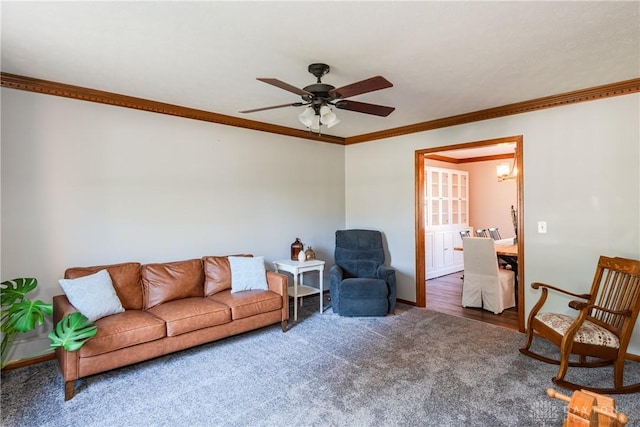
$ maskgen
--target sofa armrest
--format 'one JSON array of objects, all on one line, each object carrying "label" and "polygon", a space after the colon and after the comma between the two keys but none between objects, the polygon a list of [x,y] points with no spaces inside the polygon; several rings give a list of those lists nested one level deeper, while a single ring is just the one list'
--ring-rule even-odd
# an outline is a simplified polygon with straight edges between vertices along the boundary
[{"label": "sofa armrest", "polygon": [[[267,271],[267,279],[268,289],[282,296],[282,323],[285,322],[289,319],[289,312],[288,289],[288,277],[284,274],[271,271]],[[283,330],[285,330],[285,325],[283,324]]]},{"label": "sofa armrest", "polygon": [[53,319],[54,325],[67,315],[78,311],[69,301],[66,295],[58,295],[53,297]]},{"label": "sofa armrest", "polygon": [[288,297],[288,280],[287,276],[281,273],[277,273],[272,271],[267,271],[267,279],[268,289],[281,295]]},{"label": "sofa armrest", "polygon": [[[77,351],[70,352],[65,350],[63,347],[57,347],[55,351],[58,362],[65,382],[73,381],[79,378],[78,368],[79,356]],[[54,326],[67,315],[78,311],[69,301],[66,295],[53,296],[53,322]]]}]

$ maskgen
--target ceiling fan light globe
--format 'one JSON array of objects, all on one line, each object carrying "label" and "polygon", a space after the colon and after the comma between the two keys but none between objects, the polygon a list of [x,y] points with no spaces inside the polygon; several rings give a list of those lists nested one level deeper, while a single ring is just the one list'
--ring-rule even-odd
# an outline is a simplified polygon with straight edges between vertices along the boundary
[{"label": "ceiling fan light globe", "polygon": [[298,117],[300,122],[306,127],[308,128],[312,125],[315,115],[313,108],[309,107],[307,107]]},{"label": "ceiling fan light globe", "polygon": [[321,119],[322,123],[328,126],[332,125],[337,119],[338,121],[336,114],[330,111],[327,114],[321,115]]},{"label": "ceiling fan light globe", "polygon": [[314,115],[310,128],[311,130],[315,131],[319,131],[321,123],[320,122],[320,116],[318,115]]},{"label": "ceiling fan light globe", "polygon": [[340,120],[336,118],[336,119],[329,124],[327,124],[327,128],[331,128],[341,122],[340,121]]}]

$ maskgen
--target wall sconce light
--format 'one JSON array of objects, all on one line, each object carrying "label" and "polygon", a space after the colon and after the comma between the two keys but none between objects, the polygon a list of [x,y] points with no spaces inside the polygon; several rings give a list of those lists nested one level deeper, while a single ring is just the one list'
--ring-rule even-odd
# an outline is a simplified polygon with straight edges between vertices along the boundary
[{"label": "wall sconce light", "polygon": [[514,153],[514,158],[511,168],[508,163],[502,163],[496,167],[497,173],[497,178],[498,182],[513,180],[517,179],[517,172],[518,174],[516,163],[516,158]]}]

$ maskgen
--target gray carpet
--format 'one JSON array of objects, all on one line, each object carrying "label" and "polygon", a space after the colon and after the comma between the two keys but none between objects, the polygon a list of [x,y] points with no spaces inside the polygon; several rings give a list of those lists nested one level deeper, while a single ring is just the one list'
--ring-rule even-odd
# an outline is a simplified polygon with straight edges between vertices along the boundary
[{"label": "gray carpet", "polygon": [[[71,400],[64,403],[62,378],[54,361],[2,373],[2,426],[561,426],[566,404],[546,397],[545,390],[553,385],[550,380],[557,368],[524,356],[518,352],[525,335],[504,328],[399,304],[396,315],[383,318],[342,318],[328,310],[320,316],[317,297],[309,297],[299,312],[299,320],[284,334],[277,325],[153,360],[80,380],[78,394]],[[567,380],[582,379],[601,386],[611,386],[611,368],[583,370],[574,368]],[[631,417],[629,425],[640,425],[640,395],[617,396],[617,408]],[[627,382],[640,382],[640,363],[628,363]],[[549,353],[555,352],[554,347],[539,340],[536,349]]]}]

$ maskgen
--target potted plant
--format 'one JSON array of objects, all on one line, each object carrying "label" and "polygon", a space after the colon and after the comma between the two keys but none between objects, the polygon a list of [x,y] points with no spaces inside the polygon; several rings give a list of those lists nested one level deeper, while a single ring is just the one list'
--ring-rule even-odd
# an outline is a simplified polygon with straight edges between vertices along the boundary
[{"label": "potted plant", "polygon": [[[0,303],[1,307],[0,324],[0,330],[3,335],[1,345],[0,367],[4,367],[6,359],[18,333],[25,333],[43,324],[46,316],[52,315],[52,305],[39,300],[33,301],[26,295],[37,288],[37,278],[18,278],[9,281],[5,281],[0,284]],[[49,335],[51,342],[50,349],[62,346],[69,351],[78,350],[85,342],[96,334],[98,328],[83,315],[77,311],[66,316],[57,323]]]}]

